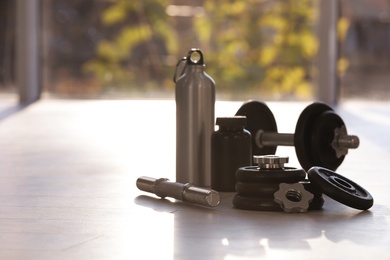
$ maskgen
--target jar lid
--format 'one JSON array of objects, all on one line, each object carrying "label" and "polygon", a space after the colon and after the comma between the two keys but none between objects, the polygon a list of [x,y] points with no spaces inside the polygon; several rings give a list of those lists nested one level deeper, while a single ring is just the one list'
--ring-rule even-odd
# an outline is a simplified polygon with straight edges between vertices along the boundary
[{"label": "jar lid", "polygon": [[218,117],[216,120],[216,125],[223,126],[228,126],[232,127],[236,126],[237,127],[242,126],[246,126],[246,116],[233,116],[229,117]]}]

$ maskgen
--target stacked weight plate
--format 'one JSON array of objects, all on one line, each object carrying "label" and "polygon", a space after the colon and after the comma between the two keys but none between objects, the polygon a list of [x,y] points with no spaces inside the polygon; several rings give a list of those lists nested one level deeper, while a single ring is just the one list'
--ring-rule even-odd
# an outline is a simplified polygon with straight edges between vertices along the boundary
[{"label": "stacked weight plate", "polygon": [[[282,211],[283,207],[274,200],[274,195],[279,189],[279,185],[282,183],[302,183],[304,188],[315,196],[309,204],[309,210],[321,209],[324,203],[324,200],[320,191],[312,186],[306,178],[306,173],[303,169],[299,169],[290,167],[284,167],[284,163],[288,163],[288,157],[268,156],[255,156],[254,159],[260,166],[252,166],[242,167],[237,170],[236,175],[237,182],[236,185],[236,194],[233,199],[233,203],[234,207],[247,210],[266,211]],[[286,195],[286,199],[295,200],[299,200],[299,198],[290,197]]]}]

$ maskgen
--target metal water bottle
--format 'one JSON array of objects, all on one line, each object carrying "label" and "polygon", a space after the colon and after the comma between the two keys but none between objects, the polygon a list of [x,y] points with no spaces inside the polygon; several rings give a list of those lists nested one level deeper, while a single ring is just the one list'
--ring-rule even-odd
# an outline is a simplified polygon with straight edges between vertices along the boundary
[{"label": "metal water bottle", "polygon": [[176,80],[176,76],[173,77],[176,84],[175,89],[176,111],[176,181],[183,183],[191,183],[199,186],[206,187],[211,185],[211,136],[214,130],[215,85],[214,81],[204,70],[205,65],[201,49],[191,49],[186,56],[177,63],[185,62],[185,67],[181,76]]}]

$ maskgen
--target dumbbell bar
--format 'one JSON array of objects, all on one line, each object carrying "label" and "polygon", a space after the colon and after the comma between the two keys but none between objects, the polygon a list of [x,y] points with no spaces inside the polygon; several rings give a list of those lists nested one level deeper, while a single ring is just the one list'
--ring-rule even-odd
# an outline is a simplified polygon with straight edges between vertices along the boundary
[{"label": "dumbbell bar", "polygon": [[145,176],[141,176],[136,180],[136,185],[140,190],[152,193],[162,198],[166,197],[170,197],[185,202],[204,206],[213,207],[217,206],[220,202],[220,196],[217,191],[206,188],[198,187],[188,183],[171,182],[166,178],[160,178],[158,179],[150,177]]},{"label": "dumbbell bar", "polygon": [[247,129],[252,133],[252,151],[254,155],[260,155],[275,154],[277,146],[295,146],[296,154],[301,165],[306,171],[313,166],[320,166],[335,170],[342,162],[349,149],[353,149],[359,147],[359,137],[347,134],[344,122],[334,111],[330,106],[320,102],[315,102],[304,109],[299,118],[295,130],[295,134],[278,133],[275,119],[271,111],[265,103],[258,101],[249,101],[241,106],[236,115],[247,116]]},{"label": "dumbbell bar", "polygon": [[[294,134],[278,133],[266,132],[258,131],[256,134],[256,143],[258,147],[265,146],[294,146]],[[352,135],[346,135],[345,133],[341,133],[336,135],[332,144],[334,146],[336,151],[342,149],[354,149],[358,148],[359,144],[359,137]]]}]

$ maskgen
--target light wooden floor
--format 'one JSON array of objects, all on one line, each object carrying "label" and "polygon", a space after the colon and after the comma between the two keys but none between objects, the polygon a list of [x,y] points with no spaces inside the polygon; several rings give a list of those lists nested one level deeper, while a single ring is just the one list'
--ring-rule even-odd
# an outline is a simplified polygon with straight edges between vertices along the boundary
[{"label": "light wooden floor", "polygon": [[[135,185],[135,180],[142,175],[175,179],[175,101],[85,101],[43,100],[23,109],[12,104],[0,105],[0,259],[260,259],[390,259],[390,104],[384,103],[351,101],[340,105],[337,110],[347,124],[349,133],[359,135],[362,145],[349,153],[338,172],[360,184],[371,192],[375,200],[374,206],[368,211],[363,212],[347,207],[327,198],[323,210],[304,214],[288,214],[280,212],[253,212],[234,209],[231,203],[233,193],[222,193],[222,202],[218,207],[210,209],[188,205],[174,200],[163,200],[138,190]],[[307,103],[267,103],[274,112],[281,132],[292,132],[299,114]],[[216,116],[232,116],[240,106],[241,102],[217,102],[216,107]],[[293,148],[286,147],[278,150],[277,154],[290,156],[291,162],[289,166],[299,167]]]}]

